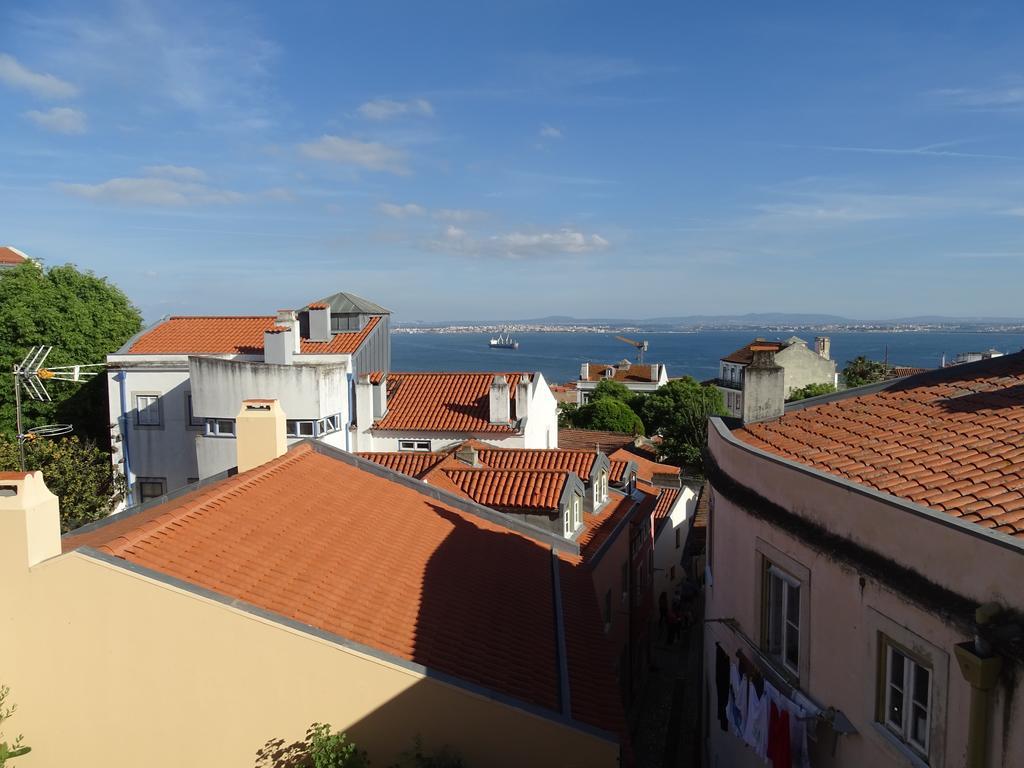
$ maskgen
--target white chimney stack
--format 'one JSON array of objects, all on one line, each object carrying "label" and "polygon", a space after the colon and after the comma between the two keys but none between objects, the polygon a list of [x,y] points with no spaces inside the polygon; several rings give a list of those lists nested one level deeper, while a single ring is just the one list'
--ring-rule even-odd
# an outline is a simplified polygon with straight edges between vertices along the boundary
[{"label": "white chimney stack", "polygon": [[277,400],[261,399],[249,399],[243,401],[236,423],[237,468],[240,473],[269,462],[287,452],[286,421],[285,413]]},{"label": "white chimney stack", "polygon": [[330,317],[330,308],[327,304],[318,303],[309,305],[308,310],[309,334],[309,340],[315,342],[328,342],[332,339]]},{"label": "white chimney stack", "polygon": [[531,383],[528,376],[521,375],[517,384],[516,405],[516,418],[521,419],[528,416],[531,391]]},{"label": "white chimney stack", "polygon": [[489,407],[490,424],[496,424],[507,425],[511,423],[510,412],[510,388],[505,376],[496,373],[490,386]]},{"label": "white chimney stack", "polygon": [[372,384],[373,390],[372,400],[373,408],[373,417],[375,421],[384,418],[387,413],[387,378],[385,374],[380,381]]},{"label": "white chimney stack", "polygon": [[26,569],[61,553],[59,500],[47,487],[40,471],[28,472],[0,472],[0,568],[7,567]]},{"label": "white chimney stack", "polygon": [[300,353],[301,349],[301,339],[299,322],[294,311],[285,309],[277,311],[276,325],[288,328],[292,331],[291,344],[292,342],[292,352],[296,354]]},{"label": "white chimney stack", "polygon": [[589,380],[589,370],[590,366],[589,362],[581,365],[580,379],[584,381]]},{"label": "white chimney stack", "polygon": [[294,348],[293,338],[295,334],[291,328],[281,325],[277,325],[264,332],[264,361],[269,364],[290,365],[293,360]]},{"label": "white chimney stack", "polygon": [[815,344],[816,352],[823,358],[827,360],[830,359],[830,337],[815,337]]}]

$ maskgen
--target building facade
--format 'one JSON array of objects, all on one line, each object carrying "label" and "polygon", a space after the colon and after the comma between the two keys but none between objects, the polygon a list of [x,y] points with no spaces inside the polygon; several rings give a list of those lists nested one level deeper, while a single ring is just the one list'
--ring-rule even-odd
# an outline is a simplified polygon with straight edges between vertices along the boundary
[{"label": "building facade", "polygon": [[721,391],[728,414],[735,417],[743,417],[745,406],[744,400],[748,387],[748,370],[754,360],[757,351],[773,353],[774,363],[783,369],[784,399],[788,398],[793,391],[814,384],[838,385],[836,362],[830,358],[830,339],[826,337],[816,337],[814,350],[809,349],[806,341],[795,336],[783,342],[757,339],[720,360],[719,378],[710,381]]},{"label": "building facade", "polygon": [[[1024,460],[1019,425],[1024,423],[1024,355],[1016,355],[857,390],[857,396],[837,396],[731,432],[718,418],[711,421],[706,465],[710,513],[708,540],[704,653],[707,713],[706,743],[709,766],[756,766],[777,750],[801,766],[913,766],[991,768],[1024,763],[1024,711],[1014,688],[1024,666],[1024,598],[1016,586],[1024,576],[1024,500],[1018,486]],[[791,729],[772,729],[784,716]]]},{"label": "building facade", "polygon": [[601,381],[615,381],[635,393],[649,393],[655,391],[668,382],[667,368],[662,364],[656,363],[647,364],[635,363],[624,359],[616,364],[585,363],[581,365],[580,375],[576,383],[577,403],[581,405],[589,402],[591,395]]}]

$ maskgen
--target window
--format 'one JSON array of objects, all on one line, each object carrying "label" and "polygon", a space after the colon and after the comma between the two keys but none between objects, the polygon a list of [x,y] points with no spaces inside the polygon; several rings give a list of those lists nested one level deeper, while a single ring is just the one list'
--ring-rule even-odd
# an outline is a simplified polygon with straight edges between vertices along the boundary
[{"label": "window", "polygon": [[571,537],[573,531],[571,511],[567,505],[563,515],[563,535],[567,538]]},{"label": "window", "polygon": [[323,435],[332,433],[340,430],[341,426],[341,419],[340,414],[333,414],[335,415],[328,416],[318,421],[318,434]]},{"label": "window", "polygon": [[193,398],[191,393],[186,393],[186,423],[189,428],[202,428],[205,424],[205,419],[195,417],[193,406]]},{"label": "window", "polygon": [[581,508],[580,497],[574,494],[572,503],[573,523],[573,530],[577,529],[581,523]]},{"label": "window", "polygon": [[601,502],[607,501],[608,497],[608,473],[602,470],[599,481],[599,497]]},{"label": "window", "polygon": [[221,419],[211,418],[206,420],[206,435],[214,437],[234,437],[235,433],[235,419]]},{"label": "window", "polygon": [[312,420],[286,420],[286,435],[289,437],[313,437],[315,434],[315,428],[316,422]]},{"label": "window", "polygon": [[676,527],[675,532],[675,547],[676,549],[680,548],[681,544],[681,528]]},{"label": "window", "polygon": [[767,568],[766,643],[768,653],[794,674],[799,674],[800,652],[800,582],[774,565],[769,564]]},{"label": "window", "polygon": [[140,504],[165,495],[166,480],[162,478],[137,478],[137,485]]},{"label": "window", "polygon": [[399,440],[399,451],[408,451],[429,452],[431,449],[431,444],[429,440]]},{"label": "window", "polygon": [[918,754],[927,759],[929,755],[929,736],[930,730],[932,677],[931,670],[917,658],[885,637],[882,646],[882,673],[879,680],[884,681],[884,694],[879,697],[882,707],[879,718],[886,728]]},{"label": "window", "polygon": [[670,581],[674,582],[676,577],[676,569],[674,565],[670,567],[669,573],[669,577]]},{"label": "window", "polygon": [[162,425],[160,402],[159,395],[155,394],[141,395],[135,395],[136,415],[136,425],[141,426],[158,427]]}]

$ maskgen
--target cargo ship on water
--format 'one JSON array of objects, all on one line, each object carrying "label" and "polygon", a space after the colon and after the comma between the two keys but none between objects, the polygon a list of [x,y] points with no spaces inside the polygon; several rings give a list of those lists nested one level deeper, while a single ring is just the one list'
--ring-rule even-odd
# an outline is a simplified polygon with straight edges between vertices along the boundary
[{"label": "cargo ship on water", "polygon": [[500,333],[495,337],[491,337],[489,344],[490,348],[505,349],[510,349],[515,350],[519,348],[519,342],[513,339],[510,334],[503,335]]}]

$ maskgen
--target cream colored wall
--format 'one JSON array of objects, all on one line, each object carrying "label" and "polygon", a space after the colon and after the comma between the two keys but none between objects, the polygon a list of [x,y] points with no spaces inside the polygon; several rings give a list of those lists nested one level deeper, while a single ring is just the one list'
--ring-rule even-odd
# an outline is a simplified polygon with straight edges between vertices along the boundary
[{"label": "cream colored wall", "polygon": [[20,767],[78,766],[178,768],[183,765],[228,767],[253,765],[258,748],[272,738],[298,740],[311,722],[320,721],[348,731],[361,748],[368,749],[374,765],[387,765],[421,733],[427,748],[452,743],[471,766],[616,766],[618,750],[614,743],[423,676],[414,672],[77,552],[44,561],[30,570],[0,560],[0,681],[10,686],[18,710],[7,731],[23,733],[33,752],[17,762]]},{"label": "cream colored wall", "polygon": [[[774,549],[809,570],[807,665],[800,687],[823,707],[835,706],[851,719],[859,734],[841,737],[833,758],[829,730],[812,750],[814,766],[906,766],[912,764],[875,723],[878,616],[919,640],[917,647],[933,646],[942,653],[933,660],[949,677],[946,692],[935,701],[936,711],[945,711],[933,732],[938,748],[929,766],[953,768],[964,764],[970,691],[957,666],[952,646],[970,639],[967,634],[867,577],[862,586],[859,572],[816,551],[780,529],[754,517],[714,491],[710,559],[714,584],[706,589],[706,619],[734,619],[755,643],[760,635],[759,557],[756,548]],[[1018,585],[1024,582],[1024,558],[1020,553],[909,513],[893,506],[771,462],[725,440],[711,428],[708,447],[721,469],[764,497],[925,575],[932,581],[982,602],[997,600],[1018,610],[1023,606]],[[715,719],[714,670],[716,641],[732,658],[742,645],[728,628],[716,621],[706,622],[705,661],[710,690],[710,766],[762,765],[736,738],[719,730]],[[1024,764],[1024,709],[1018,700],[1007,714],[1005,688],[994,698],[989,766]]]}]

